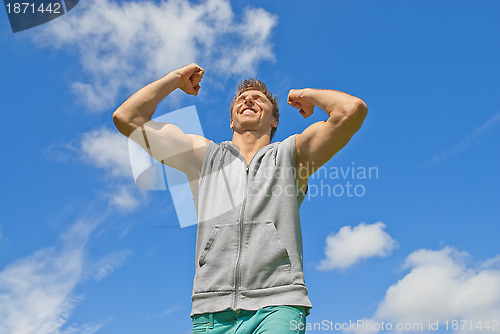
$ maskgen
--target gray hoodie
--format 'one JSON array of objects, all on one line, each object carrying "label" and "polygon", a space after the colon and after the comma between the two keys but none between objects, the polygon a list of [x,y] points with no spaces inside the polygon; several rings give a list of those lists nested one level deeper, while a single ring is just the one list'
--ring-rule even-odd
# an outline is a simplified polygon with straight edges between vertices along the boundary
[{"label": "gray hoodie", "polygon": [[257,310],[262,307],[276,305],[296,305],[305,306],[308,314],[312,305],[308,297],[303,274],[302,236],[299,215],[299,208],[305,196],[298,188],[295,172],[295,134],[280,142],[275,142],[261,148],[248,164],[235,146],[229,140],[218,145],[210,141],[205,155],[197,193],[193,194],[198,216],[197,238],[195,259],[196,271],[194,280],[192,297],[193,305],[191,315],[233,309]]}]

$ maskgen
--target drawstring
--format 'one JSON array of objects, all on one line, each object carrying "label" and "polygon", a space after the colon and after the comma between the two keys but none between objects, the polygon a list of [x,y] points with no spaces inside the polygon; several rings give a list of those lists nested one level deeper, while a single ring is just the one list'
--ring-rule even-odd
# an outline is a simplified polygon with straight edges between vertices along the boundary
[{"label": "drawstring", "polygon": [[225,172],[224,165],[224,160],[227,150],[226,146],[225,148],[225,143],[221,143],[222,154],[221,155],[219,161],[219,163],[222,173],[226,187],[229,197],[231,203],[231,207],[234,208],[235,206],[234,200],[232,194],[227,176]]},{"label": "drawstring", "polygon": [[221,143],[222,154],[221,155],[219,159],[219,165],[223,166],[220,168],[223,168],[224,167],[223,162],[223,160],[225,156],[225,154],[227,150],[225,146],[225,143]]}]

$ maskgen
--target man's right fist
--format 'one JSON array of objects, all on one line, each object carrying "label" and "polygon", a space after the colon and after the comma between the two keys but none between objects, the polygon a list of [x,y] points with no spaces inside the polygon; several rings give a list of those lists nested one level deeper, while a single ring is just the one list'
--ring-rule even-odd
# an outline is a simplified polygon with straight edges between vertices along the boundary
[{"label": "man's right fist", "polygon": [[180,68],[174,72],[179,76],[179,82],[178,87],[186,93],[192,95],[198,95],[199,90],[201,86],[199,84],[203,77],[204,71],[201,67],[194,63],[193,63]]}]

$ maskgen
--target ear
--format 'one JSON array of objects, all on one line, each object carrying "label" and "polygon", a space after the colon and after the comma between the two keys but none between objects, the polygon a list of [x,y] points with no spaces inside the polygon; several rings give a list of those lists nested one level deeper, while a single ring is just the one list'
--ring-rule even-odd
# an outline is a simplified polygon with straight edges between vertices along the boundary
[{"label": "ear", "polygon": [[279,121],[275,118],[273,118],[273,121],[271,123],[272,127],[277,128],[278,122]]},{"label": "ear", "polygon": [[231,118],[230,123],[230,128],[232,131],[233,127],[233,121]]}]

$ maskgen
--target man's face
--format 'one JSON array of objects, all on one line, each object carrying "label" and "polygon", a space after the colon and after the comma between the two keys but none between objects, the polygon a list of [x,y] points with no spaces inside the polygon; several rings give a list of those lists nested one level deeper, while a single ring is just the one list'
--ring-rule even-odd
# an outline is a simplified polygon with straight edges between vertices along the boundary
[{"label": "man's face", "polygon": [[265,95],[265,94],[257,90],[249,90],[240,94],[235,100],[231,114],[231,129],[237,132],[246,131],[250,130],[255,131],[270,132],[272,128],[277,126],[277,122],[273,115],[273,106],[270,100]]}]

